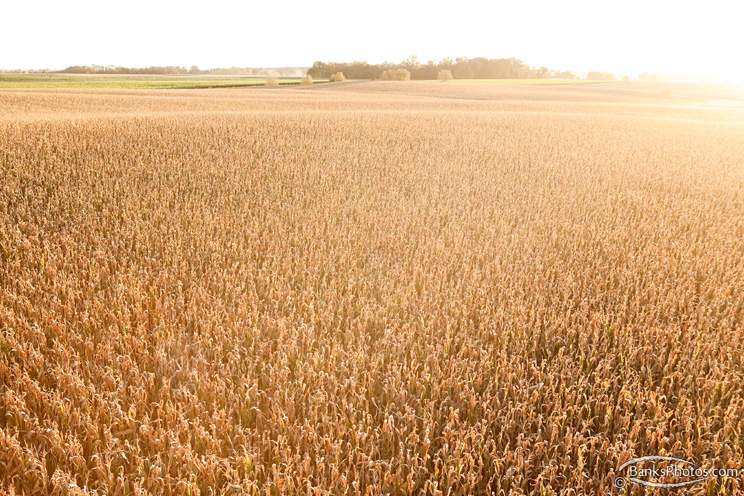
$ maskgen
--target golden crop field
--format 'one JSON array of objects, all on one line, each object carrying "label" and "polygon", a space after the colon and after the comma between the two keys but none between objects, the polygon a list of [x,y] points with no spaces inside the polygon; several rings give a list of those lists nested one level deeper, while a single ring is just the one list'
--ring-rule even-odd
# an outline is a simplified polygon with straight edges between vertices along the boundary
[{"label": "golden crop field", "polygon": [[[532,86],[380,81],[338,83],[307,87],[194,90],[0,90],[0,493],[129,495],[304,494],[550,495],[647,494],[641,485],[612,486],[624,461],[646,455],[678,456],[709,467],[744,467],[744,93],[729,89],[650,83]],[[712,479],[688,488],[687,494],[736,494],[744,490],[744,480]]]}]

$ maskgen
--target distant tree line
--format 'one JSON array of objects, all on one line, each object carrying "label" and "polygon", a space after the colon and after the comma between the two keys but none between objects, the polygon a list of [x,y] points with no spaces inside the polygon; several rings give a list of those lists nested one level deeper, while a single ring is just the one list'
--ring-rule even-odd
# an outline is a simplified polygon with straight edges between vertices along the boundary
[{"label": "distant tree line", "polygon": [[[202,69],[195,65],[188,68],[180,66],[155,66],[136,68],[108,65],[71,66],[59,71],[46,69],[36,70],[0,70],[0,73],[54,73],[99,74],[210,75],[238,75],[272,77],[299,77],[307,75],[317,79],[328,79],[332,76],[341,73],[348,79],[418,80],[479,79],[578,79],[577,75],[570,71],[549,70],[545,67],[533,67],[516,58],[496,59],[459,57],[455,59],[430,60],[425,63],[420,62],[416,56],[412,56],[399,63],[384,62],[380,64],[371,64],[365,61],[343,62],[315,62],[312,67],[294,67],[260,68],[238,67]],[[619,79],[611,72],[595,72],[580,75],[590,80],[615,80]],[[670,79],[663,73],[643,73],[636,78],[641,81],[666,81]],[[630,80],[627,75],[622,80]]]},{"label": "distant tree line", "polygon": [[611,80],[613,81],[617,79],[613,73],[605,72],[592,71],[587,73],[586,78],[588,80]]},{"label": "distant tree line", "polygon": [[661,81],[665,81],[668,79],[666,75],[660,72],[652,73],[644,72],[637,77],[641,81],[651,81],[656,82]]},{"label": "distant tree line", "polygon": [[306,72],[314,78],[327,78],[336,73],[341,72],[349,79],[393,79],[393,75],[398,70],[403,69],[409,72],[411,80],[437,80],[441,71],[450,71],[454,79],[537,79],[552,78],[575,79],[575,75],[569,71],[552,71],[545,67],[532,67],[517,58],[497,59],[459,57],[454,60],[446,58],[439,61],[430,60],[425,63],[419,62],[416,56],[412,56],[398,64],[386,62],[379,64],[370,64],[364,61],[347,62],[343,63],[318,61]]},{"label": "distant tree line", "polygon": [[43,74],[55,72],[48,69],[0,69],[0,74],[25,74],[23,73],[32,74]]},{"label": "distant tree line", "polygon": [[111,66],[89,65],[87,66],[74,66],[68,67],[60,72],[64,73],[85,74],[144,74],[167,75],[182,75],[186,74],[195,75],[238,75],[261,76],[273,76],[277,77],[286,76],[303,76],[307,71],[307,67],[256,68],[233,67],[227,68],[216,68],[203,70],[196,66],[192,66],[189,68],[177,66],[153,66],[141,68],[133,68],[118,66]]}]

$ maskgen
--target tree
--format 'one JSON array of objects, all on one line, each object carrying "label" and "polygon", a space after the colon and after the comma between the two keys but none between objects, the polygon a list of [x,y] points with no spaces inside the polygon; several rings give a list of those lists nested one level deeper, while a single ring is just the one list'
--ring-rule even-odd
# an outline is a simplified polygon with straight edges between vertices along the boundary
[{"label": "tree", "polygon": [[594,71],[588,73],[586,79],[591,80],[610,80],[615,81],[617,79],[613,73],[605,72],[598,72]]},{"label": "tree", "polygon": [[576,75],[571,71],[551,71],[551,78],[562,79],[576,79]]},{"label": "tree", "polygon": [[329,79],[330,82],[342,82],[346,80],[346,78],[343,73],[344,72],[335,72],[337,73],[331,75]]},{"label": "tree", "polygon": [[470,64],[468,59],[464,57],[458,57],[454,66],[453,67],[453,76],[457,79],[472,79],[474,76],[473,71]]},{"label": "tree", "polygon": [[450,71],[454,79],[515,79],[560,77],[569,79],[576,78],[569,70],[560,74],[545,67],[531,67],[523,61],[515,58],[493,59],[482,57],[471,59],[464,57],[459,57],[453,62],[449,57],[439,61],[435,59],[429,60],[424,64],[420,63],[417,56],[413,55],[399,63],[385,62],[381,64],[372,64],[362,61],[340,63],[336,62],[315,62],[307,74],[315,78],[328,78],[337,73],[341,72],[347,77],[353,79],[371,79],[380,78],[388,80],[407,80],[395,70],[406,70],[411,80],[435,80],[439,78],[439,71],[446,70]]},{"label": "tree", "polygon": [[328,65],[321,61],[316,61],[313,65],[307,72],[307,74],[313,77],[318,78],[324,78],[329,76],[328,72]]},{"label": "tree", "polygon": [[533,72],[535,72],[534,77],[538,79],[546,79],[550,77],[550,73],[549,69],[543,66],[538,69]]},{"label": "tree", "polygon": [[438,71],[438,80],[442,82],[446,82],[452,80],[453,76],[451,70],[445,69]]},{"label": "tree", "polygon": [[390,69],[386,70],[381,74],[381,79],[391,81],[406,81],[410,80],[411,76],[410,72],[408,70],[400,68],[396,69]]},{"label": "tree", "polygon": [[412,55],[404,61],[399,65],[411,72],[419,68],[422,65],[418,61],[417,55]]},{"label": "tree", "polygon": [[313,84],[313,80],[312,76],[308,75],[306,75],[301,77],[300,82],[301,85],[309,85]]},{"label": "tree", "polygon": [[418,80],[433,80],[437,78],[438,69],[439,69],[437,61],[435,60],[430,60],[424,65],[419,65],[419,67],[411,71],[411,79]]},{"label": "tree", "polygon": [[395,70],[395,79],[399,81],[406,81],[410,80],[411,76],[411,74],[408,70],[401,68]]}]

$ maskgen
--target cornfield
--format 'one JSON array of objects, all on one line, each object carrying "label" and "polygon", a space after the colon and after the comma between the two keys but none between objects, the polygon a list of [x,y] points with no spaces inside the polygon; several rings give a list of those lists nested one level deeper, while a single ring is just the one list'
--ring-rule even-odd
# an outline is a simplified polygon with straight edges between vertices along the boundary
[{"label": "cornfield", "polygon": [[[622,462],[650,454],[686,457],[704,466],[744,467],[744,112],[742,106],[704,103],[724,98],[693,86],[667,93],[652,84],[538,87],[371,82],[273,89],[162,90],[2,90],[0,96],[0,490],[10,494],[351,494],[503,495],[644,494],[643,486],[612,487]],[[731,478],[709,480],[690,488],[688,494],[737,494],[744,484]]]}]

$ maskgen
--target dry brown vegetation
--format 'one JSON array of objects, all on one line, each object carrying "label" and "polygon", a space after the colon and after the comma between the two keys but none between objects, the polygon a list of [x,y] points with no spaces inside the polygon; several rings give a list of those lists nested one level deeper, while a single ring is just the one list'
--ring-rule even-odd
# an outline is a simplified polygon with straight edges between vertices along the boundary
[{"label": "dry brown vegetation", "polygon": [[[744,465],[743,317],[744,311],[744,136],[741,105],[698,88],[619,84],[587,87],[516,87],[423,83],[393,85],[383,82],[273,89],[190,91],[1,91],[0,102],[0,490],[38,494],[609,494],[618,466],[631,457],[667,453],[718,467]],[[697,485],[699,492],[740,492],[742,481],[730,478]]]}]

